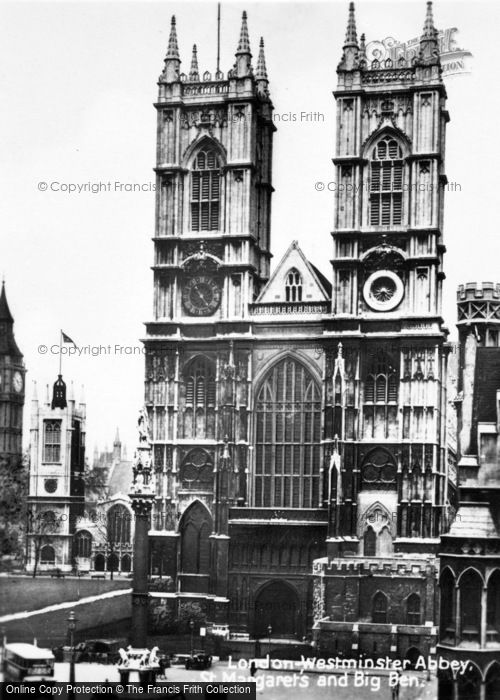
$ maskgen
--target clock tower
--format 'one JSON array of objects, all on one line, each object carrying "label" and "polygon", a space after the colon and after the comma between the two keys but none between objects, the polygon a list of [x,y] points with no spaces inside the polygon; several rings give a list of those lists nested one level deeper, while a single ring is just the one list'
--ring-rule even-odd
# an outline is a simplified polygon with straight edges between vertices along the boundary
[{"label": "clock tower", "polygon": [[9,308],[6,296],[5,285],[3,282],[0,297],[0,456],[2,463],[2,467],[13,468],[20,464],[22,456],[22,430],[25,389],[24,383],[25,371],[23,356],[16,343],[13,330],[14,320]]},{"label": "clock tower", "polygon": [[238,346],[238,339],[248,340],[252,324],[250,308],[269,278],[270,249],[271,171],[273,120],[262,38],[257,60],[253,65],[246,16],[244,12],[233,66],[226,74],[199,70],[197,46],[193,46],[189,72],[182,72],[174,17],[163,71],[158,80],[157,121],[156,211],[153,320],[147,324],[145,399],[153,446],[156,492],[152,515],[150,574],[171,575],[182,598],[178,605],[205,605],[210,619],[220,618],[216,606],[227,607],[228,563],[228,505],[235,500],[234,482],[243,478],[247,463],[248,364],[248,347]]}]

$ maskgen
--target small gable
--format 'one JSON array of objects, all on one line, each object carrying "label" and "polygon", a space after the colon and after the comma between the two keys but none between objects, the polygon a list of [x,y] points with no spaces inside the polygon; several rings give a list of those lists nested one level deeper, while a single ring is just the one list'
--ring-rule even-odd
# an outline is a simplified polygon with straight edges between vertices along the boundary
[{"label": "small gable", "polygon": [[326,288],[326,279],[308,262],[298,245],[295,240],[288,249],[272,275],[268,283],[258,298],[257,303],[316,302],[328,301],[330,290]]}]

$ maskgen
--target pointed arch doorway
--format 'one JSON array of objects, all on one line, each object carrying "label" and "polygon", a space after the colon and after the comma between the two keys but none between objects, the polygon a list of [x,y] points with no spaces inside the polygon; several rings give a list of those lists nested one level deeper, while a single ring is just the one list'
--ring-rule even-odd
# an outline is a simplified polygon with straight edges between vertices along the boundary
[{"label": "pointed arch doorway", "polygon": [[300,634],[301,619],[300,602],[297,594],[292,587],[281,581],[275,581],[264,586],[259,592],[255,600],[254,615],[254,636],[264,638],[268,636],[268,627],[272,627],[272,637],[293,637]]}]

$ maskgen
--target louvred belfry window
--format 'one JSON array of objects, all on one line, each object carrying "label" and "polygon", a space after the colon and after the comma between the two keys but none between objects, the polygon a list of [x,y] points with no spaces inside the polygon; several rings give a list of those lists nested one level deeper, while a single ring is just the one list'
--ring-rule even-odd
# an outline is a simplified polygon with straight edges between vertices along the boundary
[{"label": "louvred belfry window", "polygon": [[403,210],[403,179],[404,169],[402,149],[396,140],[386,136],[376,144],[371,153],[370,176],[370,201],[369,224],[375,226],[392,226],[402,224]]},{"label": "louvred belfry window", "polygon": [[365,383],[365,402],[369,403],[388,404],[397,402],[398,394],[398,386],[397,371],[389,356],[383,352],[377,352],[371,359]]},{"label": "louvred belfry window", "polygon": [[255,507],[309,508],[318,506],[319,498],[321,393],[318,385],[309,371],[300,363],[290,359],[286,359],[277,363],[267,374],[257,393],[256,412],[256,452],[254,494]]},{"label": "louvred belfry window", "polygon": [[195,158],[191,175],[191,231],[217,231],[219,227],[220,203],[220,162],[214,149],[207,149],[199,152]]}]

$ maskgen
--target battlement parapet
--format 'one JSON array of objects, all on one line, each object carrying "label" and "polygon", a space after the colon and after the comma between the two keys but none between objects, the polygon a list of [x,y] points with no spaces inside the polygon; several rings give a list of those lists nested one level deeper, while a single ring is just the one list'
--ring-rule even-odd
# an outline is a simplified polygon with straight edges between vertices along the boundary
[{"label": "battlement parapet", "polygon": [[339,558],[328,560],[325,559],[316,561],[315,573],[322,573],[325,575],[333,575],[337,574],[344,575],[349,574],[361,576],[371,576],[373,575],[414,577],[431,576],[435,574],[436,570],[435,562],[431,559],[406,559],[399,561],[392,559],[383,559],[369,560],[365,558],[356,557],[348,560]]},{"label": "battlement parapet", "polygon": [[500,300],[500,283],[488,282],[472,282],[464,284],[458,286],[457,291],[457,302],[459,303],[481,299],[482,300]]}]

